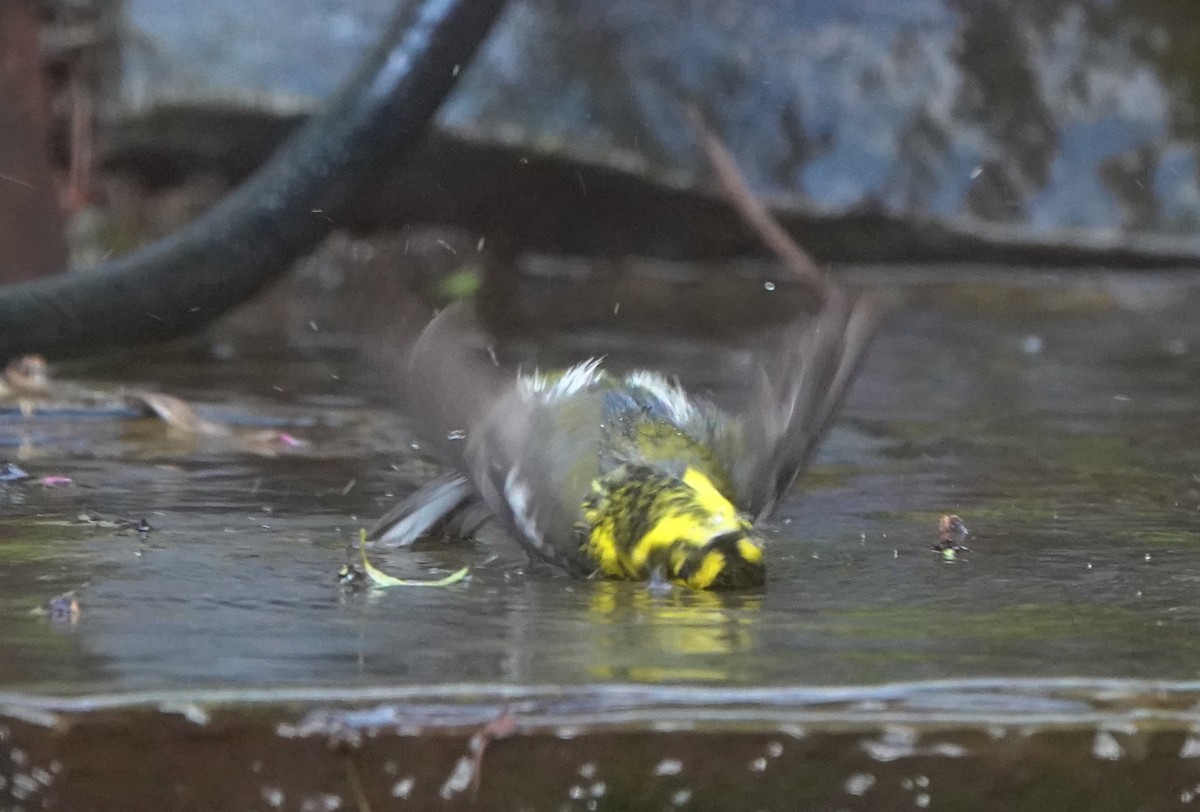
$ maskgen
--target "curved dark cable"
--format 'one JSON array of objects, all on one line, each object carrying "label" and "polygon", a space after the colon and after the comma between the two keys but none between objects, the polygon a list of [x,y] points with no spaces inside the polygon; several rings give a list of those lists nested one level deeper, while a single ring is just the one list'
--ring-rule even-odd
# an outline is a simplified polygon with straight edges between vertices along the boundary
[{"label": "curved dark cable", "polygon": [[417,0],[407,4],[349,86],[332,106],[290,138],[257,173],[192,224],[130,255],[90,270],[0,288],[0,361],[31,351],[57,357],[100,352],[119,346],[182,335],[204,325],[282,274],[296,258],[316,245],[360,187],[413,148],[502,9],[505,0]]}]

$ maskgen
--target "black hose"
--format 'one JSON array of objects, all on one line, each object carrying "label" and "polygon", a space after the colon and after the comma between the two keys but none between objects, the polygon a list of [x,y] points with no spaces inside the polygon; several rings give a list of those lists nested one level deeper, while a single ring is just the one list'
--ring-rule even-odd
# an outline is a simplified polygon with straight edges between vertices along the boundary
[{"label": "black hose", "polygon": [[257,173],[197,220],[169,236],[125,257],[93,269],[0,288],[0,363],[28,351],[56,357],[95,353],[134,343],[166,339],[195,330],[253,294],[286,271],[297,257],[316,246],[357,191],[404,153],[411,152],[501,10],[505,0],[418,0],[406,4],[346,91],[322,114],[289,139]]}]

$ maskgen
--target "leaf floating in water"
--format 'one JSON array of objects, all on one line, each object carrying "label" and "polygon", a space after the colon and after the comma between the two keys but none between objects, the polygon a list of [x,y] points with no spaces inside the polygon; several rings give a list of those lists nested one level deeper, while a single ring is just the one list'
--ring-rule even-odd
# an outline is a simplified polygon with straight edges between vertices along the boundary
[{"label": "leaf floating in water", "polygon": [[187,402],[179,398],[155,392],[135,392],[135,396],[155,415],[171,428],[187,434],[195,434],[204,436],[223,437],[229,436],[233,433],[229,427],[201,418]]},{"label": "leaf floating in water", "polygon": [[72,590],[50,599],[47,604],[48,617],[53,621],[74,624],[78,622],[81,616],[81,611],[76,592]]},{"label": "leaf floating in water", "polygon": [[932,548],[940,553],[944,561],[955,561],[959,552],[972,552],[963,543],[970,533],[960,516],[948,514],[941,517],[938,529],[938,543]]},{"label": "leaf floating in water", "polygon": [[43,616],[56,623],[64,623],[73,625],[79,622],[82,613],[75,589],[51,598],[43,605],[31,610],[31,614]]},{"label": "leaf floating in water", "polygon": [[962,519],[956,515],[943,515],[939,522],[939,542],[946,544],[961,544],[970,533]]},{"label": "leaf floating in water", "polygon": [[[366,554],[366,532],[364,528],[360,533],[360,551],[363,570],[373,585],[383,588],[397,586],[419,586],[442,587],[449,586],[463,581],[469,573],[469,568],[462,568],[441,579],[427,581],[399,579],[389,575],[380,570],[370,563]],[[347,580],[343,574],[342,580]]]},{"label": "leaf floating in water", "polygon": [[189,403],[179,398],[159,393],[142,391],[131,394],[171,429],[186,435],[224,439],[249,452],[273,456],[281,449],[299,449],[308,447],[307,442],[290,433],[276,429],[247,430],[216,422],[200,417]]},{"label": "leaf floating in water", "polygon": [[44,358],[38,355],[29,355],[19,357],[8,364],[0,374],[0,397],[15,398],[22,396],[42,396],[49,393],[50,383],[48,368]]},{"label": "leaf floating in water", "polygon": [[307,441],[302,440],[287,432],[275,432],[275,438],[278,443],[286,447],[293,448],[302,448],[308,445]]},{"label": "leaf floating in water", "polygon": [[7,481],[16,481],[28,478],[29,474],[25,471],[17,466],[8,462],[0,463],[0,482]]}]

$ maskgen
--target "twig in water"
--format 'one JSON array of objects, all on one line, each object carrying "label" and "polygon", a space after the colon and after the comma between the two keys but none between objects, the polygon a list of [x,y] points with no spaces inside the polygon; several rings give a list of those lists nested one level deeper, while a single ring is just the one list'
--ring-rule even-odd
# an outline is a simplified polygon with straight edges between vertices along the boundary
[{"label": "twig in water", "polygon": [[826,276],[809,254],[792,239],[750,189],[732,154],[707,124],[696,107],[690,104],[684,112],[697,135],[701,146],[730,204],[748,225],[787,268],[799,279],[809,284],[823,299],[829,286]]}]

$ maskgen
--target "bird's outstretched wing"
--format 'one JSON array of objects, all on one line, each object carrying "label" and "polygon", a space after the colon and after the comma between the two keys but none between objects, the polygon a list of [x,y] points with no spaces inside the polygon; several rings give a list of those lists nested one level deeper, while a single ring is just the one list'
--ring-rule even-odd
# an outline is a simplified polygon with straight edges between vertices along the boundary
[{"label": "bird's outstretched wing", "polygon": [[878,300],[868,296],[854,296],[831,284],[815,312],[800,316],[779,330],[755,351],[749,395],[733,420],[712,419],[710,427],[712,449],[729,471],[737,493],[737,504],[758,520],[767,516],[804,470],[828,429],[863,359],[883,309]]},{"label": "bird's outstretched wing", "polygon": [[[436,316],[420,335],[410,356],[405,383],[408,412],[416,422],[418,432],[469,485],[474,499],[486,505],[503,526],[536,557],[578,573],[591,571],[574,544],[574,514],[595,472],[569,472],[562,461],[581,458],[595,467],[596,454],[578,454],[579,449],[565,447],[575,433],[563,427],[564,410],[558,408],[554,397],[577,384],[585,389],[596,367],[585,364],[571,370],[544,392],[537,390],[537,379],[520,378],[497,364],[488,333],[481,327],[470,303],[455,303]],[[570,504],[556,497],[579,491]]]},{"label": "bird's outstretched wing", "polygon": [[367,534],[367,541],[375,541],[391,546],[409,546],[419,539],[442,532],[452,536],[467,536],[487,518],[478,512],[482,508],[474,489],[464,476],[454,472],[437,477],[394,506],[380,518]]},{"label": "bird's outstretched wing", "polygon": [[[520,379],[496,364],[488,337],[468,304],[456,304],[443,311],[422,332],[409,359],[404,389],[419,432],[460,476],[435,486],[436,510],[399,512],[413,525],[439,523],[480,500],[534,556],[580,574],[590,567],[572,543],[575,511],[596,475],[601,446],[591,430],[601,422],[603,395],[586,396],[596,373],[595,364],[580,364],[552,382],[537,377]],[[655,395],[671,421],[708,448],[732,480],[734,501],[757,520],[769,514],[807,464],[827,430],[863,358],[882,309],[873,298],[851,296],[832,284],[818,305],[778,331],[754,353],[752,383],[742,408],[731,416],[701,399],[689,399],[682,390],[651,372],[626,378],[626,386]]]},{"label": "bird's outstretched wing", "polygon": [[406,411],[415,421],[418,435],[451,467],[461,472],[466,471],[465,454],[470,436],[483,424],[488,413],[514,384],[514,376],[496,360],[492,339],[482,327],[470,304],[460,302],[443,309],[426,325],[413,345],[406,364],[396,369],[397,387],[407,406]]}]

